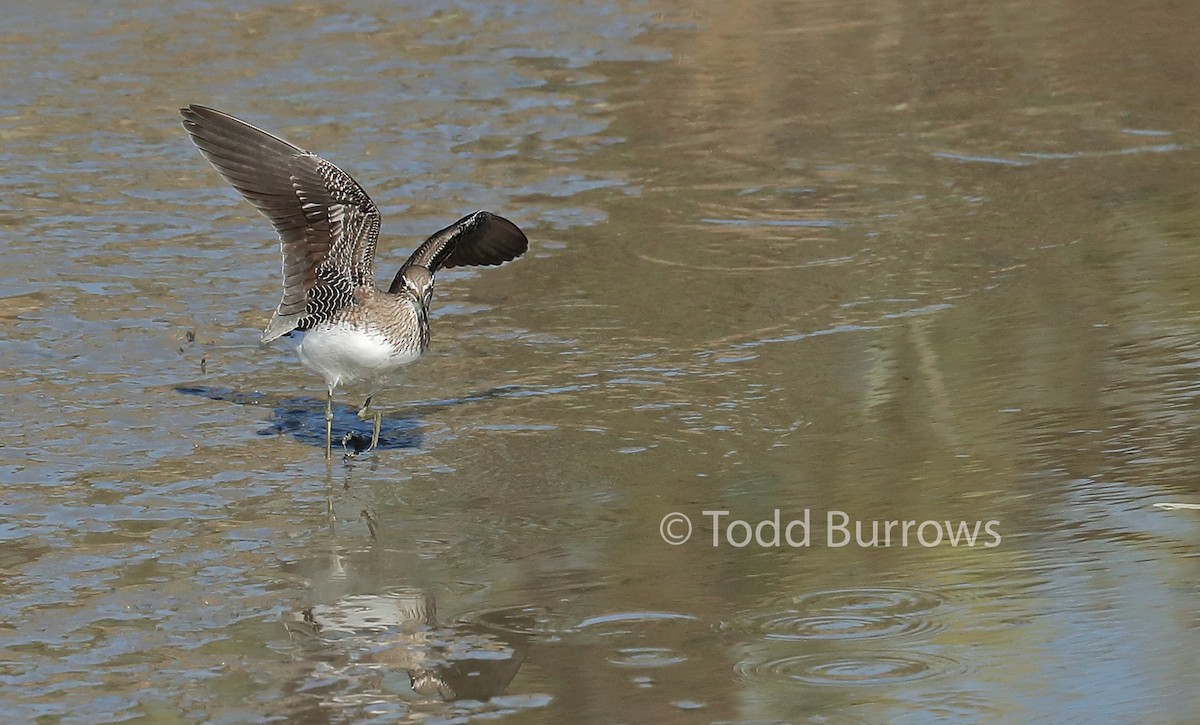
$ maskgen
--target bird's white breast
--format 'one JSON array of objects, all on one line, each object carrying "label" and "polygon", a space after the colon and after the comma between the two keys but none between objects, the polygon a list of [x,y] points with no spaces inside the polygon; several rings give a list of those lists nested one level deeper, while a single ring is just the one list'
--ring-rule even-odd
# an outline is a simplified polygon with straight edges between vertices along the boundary
[{"label": "bird's white breast", "polygon": [[323,324],[305,332],[296,350],[303,365],[323,377],[331,389],[339,385],[361,382],[381,384],[400,367],[420,358],[420,351],[400,347],[379,332],[343,324]]}]

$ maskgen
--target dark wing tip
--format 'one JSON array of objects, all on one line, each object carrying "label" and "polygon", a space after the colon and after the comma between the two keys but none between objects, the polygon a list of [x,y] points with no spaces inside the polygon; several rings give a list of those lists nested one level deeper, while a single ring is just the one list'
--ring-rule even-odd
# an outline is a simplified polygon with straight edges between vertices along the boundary
[{"label": "dark wing tip", "polygon": [[466,228],[441,266],[448,268],[460,266],[492,266],[502,264],[522,256],[528,249],[528,239],[524,233],[517,225],[503,217],[484,211],[479,211],[460,221]]},{"label": "dark wing tip", "polygon": [[[187,123],[195,124],[204,117],[213,118],[235,118],[227,114],[207,106],[199,104],[189,104],[179,110],[180,114]],[[233,119],[240,121],[239,119]]]},{"label": "dark wing tip", "polygon": [[415,266],[427,267],[434,274],[440,269],[464,266],[490,266],[499,265],[519,257],[527,251],[529,243],[524,233],[511,221],[486,211],[478,211],[464,217],[432,235],[414,251],[397,274],[389,290],[393,294],[403,287],[403,276],[406,269]]}]

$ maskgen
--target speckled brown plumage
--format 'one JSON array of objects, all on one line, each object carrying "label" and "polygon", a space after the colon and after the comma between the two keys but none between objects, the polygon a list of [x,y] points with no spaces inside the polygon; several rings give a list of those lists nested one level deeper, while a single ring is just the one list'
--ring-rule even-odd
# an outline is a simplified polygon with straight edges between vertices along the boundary
[{"label": "speckled brown plumage", "polygon": [[[235,189],[271,221],[281,241],[283,296],[261,338],[265,343],[297,330],[306,334],[298,349],[302,363],[325,378],[330,397],[326,412],[328,456],[333,390],[342,383],[365,382],[374,395],[397,369],[421,356],[429,344],[428,312],[435,274],[441,268],[475,265],[498,265],[521,256],[529,246],[525,235],[513,222],[480,210],[431,235],[403,264],[386,292],[375,287],[373,263],[380,230],[379,210],[361,186],[335,165],[287,141],[225,113],[195,104],[180,110],[185,128],[200,151]],[[379,417],[371,447],[377,442]]]}]

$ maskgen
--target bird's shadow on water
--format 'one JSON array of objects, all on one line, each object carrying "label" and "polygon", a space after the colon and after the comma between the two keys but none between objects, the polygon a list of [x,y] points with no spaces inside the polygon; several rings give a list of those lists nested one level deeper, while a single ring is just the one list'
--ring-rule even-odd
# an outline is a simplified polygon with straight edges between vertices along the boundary
[{"label": "bird's shadow on water", "polygon": [[[281,398],[258,392],[242,392],[227,388],[198,385],[181,385],[175,387],[176,392],[223,402],[272,408],[268,427],[257,431],[262,436],[290,435],[299,443],[323,448],[325,444],[325,400],[311,397],[297,397]],[[424,414],[462,404],[504,396],[513,392],[513,387],[501,387],[479,393],[441,400],[411,404],[409,412],[400,416],[383,416],[377,449],[420,449],[424,439],[420,427]],[[357,414],[358,408],[334,403],[333,440],[336,447],[342,440],[347,450],[354,453],[360,452],[368,446],[373,432],[373,420],[360,420]]]}]

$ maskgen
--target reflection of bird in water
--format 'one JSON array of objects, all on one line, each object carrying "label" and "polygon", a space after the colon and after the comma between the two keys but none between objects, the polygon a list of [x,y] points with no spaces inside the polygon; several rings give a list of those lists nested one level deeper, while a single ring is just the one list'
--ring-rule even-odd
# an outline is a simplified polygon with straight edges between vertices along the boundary
[{"label": "reflection of bird in water", "polygon": [[413,691],[420,695],[449,701],[463,699],[486,700],[502,693],[515,676],[524,660],[527,644],[522,640],[520,648],[511,642],[503,642],[486,635],[477,634],[457,640],[455,647],[441,655],[435,660],[407,667]]},{"label": "reflection of bird in water", "polygon": [[447,701],[466,699],[485,701],[504,692],[524,661],[529,645],[529,635],[517,633],[531,630],[532,625],[523,609],[514,613],[512,622],[494,613],[487,624],[460,623],[439,626],[436,621],[436,601],[429,591],[404,588],[383,595],[353,594],[344,596],[332,604],[312,606],[302,611],[300,619],[287,622],[289,632],[309,634],[326,649],[352,647],[365,653],[354,661],[406,672],[413,692],[423,697]]},{"label": "reflection of bird in water", "polygon": [[[326,429],[326,459],[331,457],[333,391],[341,384],[363,383],[370,391],[358,415],[365,420],[373,416],[369,408],[375,395],[390,382],[400,368],[422,356],[430,342],[428,314],[436,271],[450,267],[501,264],[521,256],[529,245],[524,233],[507,219],[479,210],[429,237],[403,264],[386,292],[375,287],[373,261],[380,228],[380,213],[368,195],[351,177],[331,163],[265,131],[214,109],[192,104],[181,110],[185,128],[198,148],[228,182],[271,221],[280,237],[283,257],[283,297],[261,338],[264,343],[298,331],[305,333],[296,350],[304,366],[322,376],[327,384]],[[378,444],[382,416],[375,411],[370,451]]]}]

